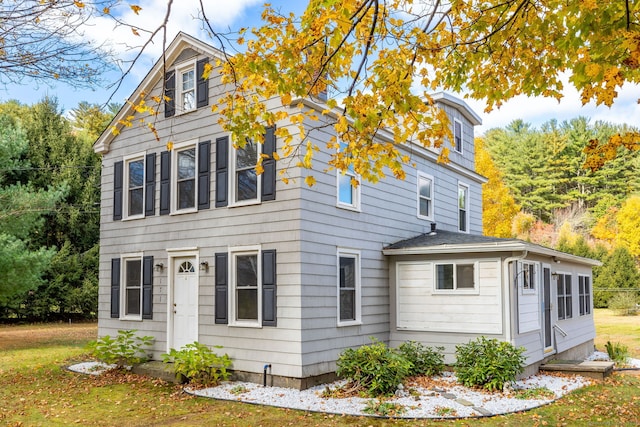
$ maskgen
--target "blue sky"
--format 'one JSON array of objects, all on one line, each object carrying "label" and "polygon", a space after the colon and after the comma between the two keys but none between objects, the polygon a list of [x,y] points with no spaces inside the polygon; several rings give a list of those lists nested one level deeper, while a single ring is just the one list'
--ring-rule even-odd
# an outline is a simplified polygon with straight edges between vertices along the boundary
[{"label": "blue sky", "polygon": [[[590,105],[582,106],[578,93],[566,84],[565,98],[559,103],[553,99],[518,97],[506,103],[499,109],[488,113],[484,112],[485,104],[481,101],[464,99],[483,119],[483,125],[476,130],[478,135],[490,128],[505,126],[515,119],[521,119],[536,126],[551,119],[562,121],[581,116],[589,117],[592,121],[601,120],[616,123],[627,123],[634,126],[640,126],[640,87],[631,85],[624,86],[612,108]],[[94,90],[77,90],[62,83],[38,87],[26,82],[22,85],[0,89],[0,101],[15,99],[27,104],[38,102],[46,95],[58,97],[60,107],[67,111],[73,108],[81,101],[96,103],[105,103],[113,91],[102,87]],[[205,1],[207,15],[217,32],[234,31],[242,27],[261,26],[260,16],[264,0]],[[174,2],[169,27],[168,42],[181,30],[207,41],[212,42],[200,28],[199,22],[195,19],[199,2],[195,0],[181,0]],[[131,53],[124,48],[125,43],[131,44],[134,38],[129,28],[115,28],[111,21],[104,19],[95,21],[87,34],[96,40],[110,42],[123,59],[130,58]],[[126,22],[134,22],[144,28],[154,28],[164,15],[166,3],[155,0],[142,0],[137,3],[143,8],[137,16],[127,7],[118,12]],[[111,98],[115,102],[122,102],[132,92],[160,54],[161,44],[158,39],[147,53],[143,56],[120,90]],[[306,0],[275,0],[270,2],[275,9],[300,13],[306,4]]]}]

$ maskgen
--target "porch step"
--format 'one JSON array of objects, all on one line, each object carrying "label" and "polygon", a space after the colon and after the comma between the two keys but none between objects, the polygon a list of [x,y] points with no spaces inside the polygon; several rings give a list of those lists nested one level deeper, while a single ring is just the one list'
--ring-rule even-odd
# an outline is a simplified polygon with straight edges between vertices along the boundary
[{"label": "porch step", "polygon": [[613,373],[614,362],[606,361],[586,361],[564,360],[553,360],[540,366],[540,371],[551,371],[576,374],[595,379],[602,380]]},{"label": "porch step", "polygon": [[139,375],[145,375],[154,378],[158,378],[165,381],[179,384],[183,382],[180,377],[175,375],[173,364],[167,363],[160,361],[151,361],[143,363],[134,366],[131,371]]}]

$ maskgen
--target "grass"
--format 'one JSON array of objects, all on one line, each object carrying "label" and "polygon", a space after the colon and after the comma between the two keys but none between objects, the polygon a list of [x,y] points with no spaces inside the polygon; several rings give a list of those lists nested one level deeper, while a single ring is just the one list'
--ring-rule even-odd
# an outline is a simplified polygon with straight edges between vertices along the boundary
[{"label": "grass", "polygon": [[[235,426],[362,426],[417,426],[466,425],[497,426],[524,425],[613,426],[636,425],[640,415],[640,377],[616,374],[602,383],[578,390],[552,404],[524,413],[478,419],[440,421],[436,420],[390,420],[307,412],[194,397],[183,393],[180,386],[170,385],[158,380],[129,374],[117,373],[97,377],[81,375],[69,372],[64,367],[76,361],[88,358],[84,349],[85,344],[96,337],[96,325],[57,325],[0,327],[0,426],[41,426],[72,425],[101,426],[181,426],[204,425]],[[618,323],[619,318],[602,316],[597,312],[598,328],[614,328],[617,334],[637,334],[637,323]]]},{"label": "grass", "polygon": [[607,341],[614,343],[618,343],[628,346],[630,357],[640,359],[640,315],[633,315],[625,316],[617,315],[613,310],[605,309],[594,309],[594,316],[596,327],[596,337],[595,344],[597,349],[604,352]]}]

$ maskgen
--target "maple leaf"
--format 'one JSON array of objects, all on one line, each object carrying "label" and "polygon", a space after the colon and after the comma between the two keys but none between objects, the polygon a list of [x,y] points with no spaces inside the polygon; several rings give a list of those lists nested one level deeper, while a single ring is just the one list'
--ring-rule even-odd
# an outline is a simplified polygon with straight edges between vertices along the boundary
[{"label": "maple leaf", "polygon": [[130,6],[131,10],[137,15],[139,14],[139,12],[143,9],[138,5],[133,4],[131,5]]}]

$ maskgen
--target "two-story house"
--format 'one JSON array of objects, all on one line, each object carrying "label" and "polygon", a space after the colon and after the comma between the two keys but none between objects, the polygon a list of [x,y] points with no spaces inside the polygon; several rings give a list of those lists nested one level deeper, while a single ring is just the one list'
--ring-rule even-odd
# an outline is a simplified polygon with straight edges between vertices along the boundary
[{"label": "two-story house", "polygon": [[[349,173],[327,172],[329,153],[317,152],[312,171],[278,163],[271,154],[282,145],[269,127],[263,144],[251,142],[236,150],[210,107],[227,88],[215,73],[203,80],[204,63],[223,58],[215,48],[181,32],[166,50],[164,63],[158,61],[131,96],[134,101],[143,93],[168,98],[154,123],[161,143],[143,126],[123,127],[117,135],[107,130],[93,146],[102,157],[99,335],[116,334],[118,329],[132,329],[155,337],[153,357],[195,341],[219,346],[232,357],[236,375],[257,380],[269,364],[276,383],[304,387],[327,378],[335,371],[337,357],[344,349],[370,343],[372,337],[395,346],[408,339],[445,347],[447,362],[454,362],[455,345],[483,335],[526,346],[527,363],[533,371],[546,357],[571,352],[576,357],[593,351],[594,326],[592,312],[591,268],[596,262],[517,240],[483,237],[481,195],[484,178],[474,171],[474,128],[481,120],[463,101],[442,92],[433,97],[450,117],[454,138],[449,163],[436,163],[437,153],[408,142],[404,145],[415,166],[408,166],[406,179],[387,178],[378,183],[353,186]],[[323,148],[330,137],[331,126],[312,133],[315,143]],[[320,112],[326,108],[320,100],[306,99],[303,107]],[[261,175],[255,173],[259,153],[269,155]],[[127,105],[114,118],[114,123],[136,113]],[[289,108],[276,99],[264,100],[273,109]],[[278,171],[287,166],[288,185],[278,179]],[[317,179],[313,188],[303,182],[309,172]],[[329,124],[333,118],[321,116]]]}]

